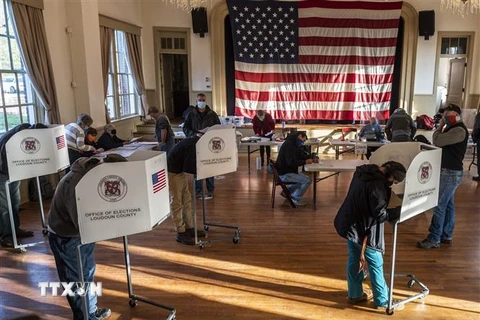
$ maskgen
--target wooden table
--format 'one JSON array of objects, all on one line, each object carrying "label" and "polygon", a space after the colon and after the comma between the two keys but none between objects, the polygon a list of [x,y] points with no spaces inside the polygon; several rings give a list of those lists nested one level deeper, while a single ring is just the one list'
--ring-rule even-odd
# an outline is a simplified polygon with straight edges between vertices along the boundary
[{"label": "wooden table", "polygon": [[[315,210],[316,208],[316,194],[317,188],[316,186],[318,182],[337,174],[341,172],[351,172],[355,171],[357,167],[369,163],[368,160],[322,160],[318,163],[308,164],[303,167],[306,172],[313,172],[313,202]],[[332,172],[334,173],[325,177],[317,179],[317,175],[321,172]]]}]

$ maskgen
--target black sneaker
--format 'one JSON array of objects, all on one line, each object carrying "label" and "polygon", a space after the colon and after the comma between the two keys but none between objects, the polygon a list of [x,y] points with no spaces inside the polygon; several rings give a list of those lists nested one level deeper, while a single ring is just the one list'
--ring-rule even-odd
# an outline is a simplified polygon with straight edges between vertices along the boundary
[{"label": "black sneaker", "polygon": [[196,193],[196,197],[197,199],[201,199],[202,198],[202,194],[200,193]]},{"label": "black sneaker", "polygon": [[417,243],[417,247],[423,249],[433,249],[438,248],[440,247],[440,243],[435,243],[431,241],[428,239],[423,239],[425,240],[419,241]]},{"label": "black sneaker", "polygon": [[479,182],[480,180],[480,175],[479,176],[475,176],[471,178],[473,179],[471,180]]},{"label": "black sneaker", "polygon": [[190,236],[187,232],[182,232],[184,233],[177,233],[176,241],[186,245],[195,245],[195,239]]},{"label": "black sneaker", "polygon": [[450,245],[452,244],[452,239],[441,239],[441,241],[439,241],[443,244]]},{"label": "black sneaker", "polygon": [[94,318],[100,320],[109,318],[111,314],[111,310],[107,308],[102,308],[104,309],[97,308],[97,309],[93,314]]},{"label": "black sneaker", "polygon": [[2,239],[0,239],[0,247],[7,248],[12,248],[14,247],[13,240],[11,236],[9,236]]},{"label": "black sneaker", "polygon": [[[195,229],[193,228],[188,228],[190,229],[186,229],[186,233],[191,237],[194,238],[195,236]],[[197,230],[197,237],[201,237],[202,238],[206,237],[206,233],[202,230]]]},{"label": "black sneaker", "polygon": [[213,192],[209,192],[206,196],[205,194],[205,198],[206,200],[213,199]]}]

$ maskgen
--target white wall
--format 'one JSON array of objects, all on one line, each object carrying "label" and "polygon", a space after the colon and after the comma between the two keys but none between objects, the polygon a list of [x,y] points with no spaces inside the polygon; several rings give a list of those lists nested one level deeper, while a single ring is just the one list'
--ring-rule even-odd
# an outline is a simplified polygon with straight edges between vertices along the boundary
[{"label": "white wall", "polygon": [[98,13],[125,22],[138,26],[142,27],[142,5],[141,1],[129,0],[98,0]]},{"label": "white wall", "polygon": [[[155,53],[153,28],[157,27],[192,28],[192,21],[190,13],[180,10],[173,6],[167,5],[163,2],[143,1],[142,3],[143,23],[144,27],[142,31],[143,42],[144,74],[147,89],[156,89],[155,70]],[[209,33],[203,39],[191,31],[190,36],[191,40],[189,44],[191,52],[190,58],[191,70],[191,91],[211,91],[211,89],[206,88],[205,77],[211,78],[211,51]]]}]

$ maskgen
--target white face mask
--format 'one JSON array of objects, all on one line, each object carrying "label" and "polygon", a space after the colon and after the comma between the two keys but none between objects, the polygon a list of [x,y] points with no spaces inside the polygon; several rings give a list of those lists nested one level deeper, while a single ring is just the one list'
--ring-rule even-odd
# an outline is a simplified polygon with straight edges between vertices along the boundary
[{"label": "white face mask", "polygon": [[197,104],[198,108],[203,109],[206,107],[206,102],[202,101],[198,101]]},{"label": "white face mask", "polygon": [[261,122],[262,121],[265,119],[265,115],[259,116],[261,115],[257,115],[257,116]]}]

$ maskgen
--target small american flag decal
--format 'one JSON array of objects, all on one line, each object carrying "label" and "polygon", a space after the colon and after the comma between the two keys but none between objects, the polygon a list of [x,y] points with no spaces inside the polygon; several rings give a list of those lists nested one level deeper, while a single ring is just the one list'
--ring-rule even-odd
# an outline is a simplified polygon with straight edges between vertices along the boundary
[{"label": "small american flag decal", "polygon": [[63,135],[56,137],[56,140],[57,150],[59,150],[65,147],[66,146],[65,141],[65,136]]},{"label": "small american flag decal", "polygon": [[159,171],[153,174],[152,173],[152,178],[153,192],[154,194],[160,191],[166,187],[166,176],[165,169],[163,169]]}]

